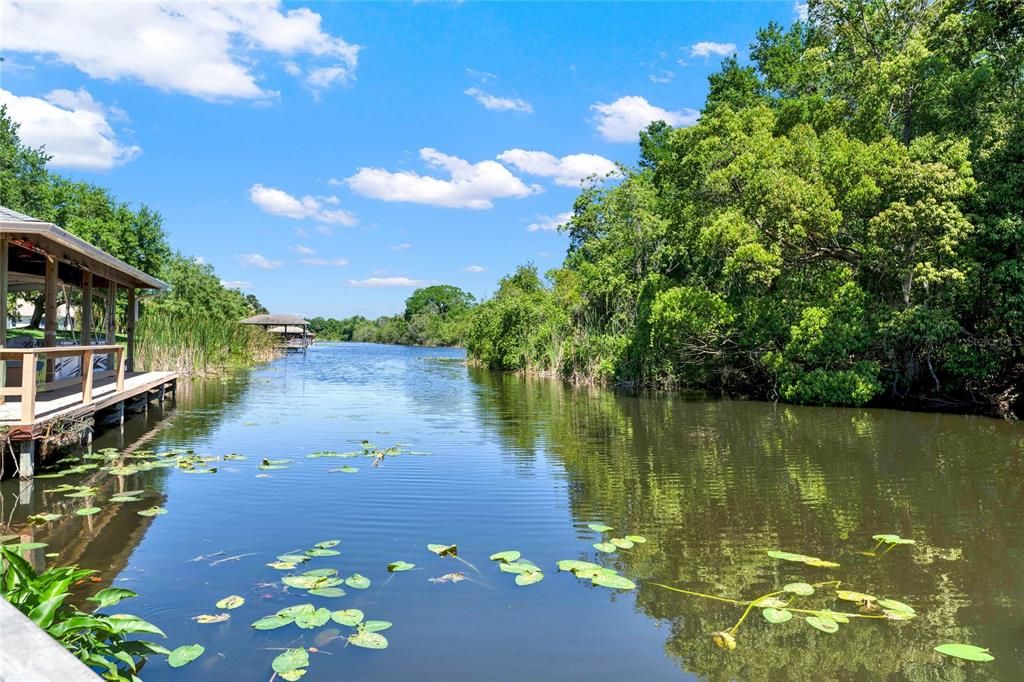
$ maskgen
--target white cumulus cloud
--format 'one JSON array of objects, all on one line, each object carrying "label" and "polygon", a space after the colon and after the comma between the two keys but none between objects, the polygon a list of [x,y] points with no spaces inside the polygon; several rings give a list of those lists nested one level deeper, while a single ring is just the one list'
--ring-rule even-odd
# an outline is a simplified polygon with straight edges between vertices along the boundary
[{"label": "white cumulus cloud", "polygon": [[281,267],[282,261],[271,260],[258,253],[247,253],[238,256],[238,260],[243,266],[254,267],[266,270],[272,270]]},{"label": "white cumulus cloud", "polygon": [[560,227],[568,223],[573,216],[573,212],[564,212],[552,217],[544,215],[538,216],[535,223],[528,225],[527,230],[532,232],[539,231],[556,231]]},{"label": "white cumulus cloud", "polygon": [[305,255],[307,256],[315,254],[315,250],[307,246],[301,244],[297,244],[290,248],[292,251],[301,255]]},{"label": "white cumulus cloud", "polygon": [[595,103],[590,107],[595,113],[594,123],[605,140],[613,142],[635,142],[640,131],[654,121],[661,120],[673,126],[680,127],[691,125],[699,119],[699,112],[689,108],[676,111],[670,111],[654,105],[641,96],[624,96],[611,103]]},{"label": "white cumulus cloud", "polygon": [[807,21],[808,17],[808,3],[797,0],[794,2],[793,9],[794,13],[797,19],[801,21]]},{"label": "white cumulus cloud", "polygon": [[179,92],[209,100],[232,99],[265,99],[277,95],[259,84],[259,76],[254,71],[261,57],[288,58],[283,67],[292,74],[301,71],[295,59],[302,57],[314,69],[306,82],[317,88],[354,79],[360,47],[322,30],[320,15],[307,8],[286,9],[279,0],[261,0],[246,3],[225,0],[206,2],[4,2],[4,51],[51,55],[96,79],[132,79],[162,90]]},{"label": "white cumulus cloud", "polygon": [[428,285],[430,281],[413,279],[406,277],[396,276],[394,277],[374,277],[358,280],[352,279],[348,280],[349,286],[365,288],[406,287],[418,287]]},{"label": "white cumulus cloud", "polygon": [[694,57],[708,57],[714,55],[725,57],[735,54],[737,47],[735,43],[721,43],[709,41],[702,41],[690,46],[690,55]]},{"label": "white cumulus cloud", "polygon": [[618,168],[613,162],[601,156],[593,154],[576,154],[565,156],[560,158],[543,151],[531,151],[520,149],[510,149],[498,155],[499,160],[515,167],[523,173],[553,178],[555,183],[563,186],[578,187],[582,180],[594,175],[602,179],[609,174],[618,174]]},{"label": "white cumulus cloud", "polygon": [[265,186],[258,183],[251,186],[249,192],[250,200],[263,211],[270,214],[298,220],[305,219],[311,219],[321,223],[351,226],[356,224],[357,220],[353,214],[347,211],[339,209],[328,209],[323,205],[336,203],[330,199],[321,200],[308,195],[298,198],[280,189]]},{"label": "white cumulus cloud", "polygon": [[342,257],[330,259],[319,257],[303,258],[302,261],[305,264],[315,266],[345,266],[350,263],[347,259]]},{"label": "white cumulus cloud", "polygon": [[361,195],[385,201],[414,203],[457,208],[488,209],[492,207],[494,198],[522,198],[541,191],[539,186],[528,186],[499,162],[489,160],[472,163],[457,157],[445,154],[433,148],[421,148],[420,155],[427,165],[447,173],[448,179],[422,175],[412,171],[391,172],[381,168],[363,168],[345,181],[352,190]]},{"label": "white cumulus cloud", "polygon": [[249,289],[253,286],[250,282],[242,280],[221,280],[221,285],[229,289],[237,289],[242,290]]},{"label": "white cumulus cloud", "polygon": [[478,265],[470,265],[462,269],[466,272],[471,273],[481,273],[486,271],[485,267]]},{"label": "white cumulus cloud", "polygon": [[108,113],[119,118],[123,115],[102,106],[85,90],[53,90],[43,98],[18,96],[0,87],[0,105],[6,105],[11,118],[20,125],[19,135],[24,143],[34,147],[43,146],[52,159],[50,163],[54,166],[95,170],[106,170],[127,162],[142,152],[139,146],[122,143],[108,121]]},{"label": "white cumulus cloud", "polygon": [[494,111],[515,111],[523,113],[533,113],[532,105],[528,102],[519,98],[509,98],[496,96],[482,91],[476,88],[468,88],[463,93],[470,96],[485,108]]}]

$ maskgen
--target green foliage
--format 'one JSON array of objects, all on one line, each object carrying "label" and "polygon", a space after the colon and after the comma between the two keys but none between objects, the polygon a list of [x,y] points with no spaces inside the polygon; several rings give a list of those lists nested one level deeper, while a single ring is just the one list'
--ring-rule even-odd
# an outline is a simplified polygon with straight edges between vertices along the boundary
[{"label": "green foliage", "polygon": [[[148,656],[154,654],[167,655],[169,650],[158,644],[145,640],[130,638],[140,634],[165,636],[159,628],[137,617],[125,614],[109,615],[83,612],[67,602],[72,595],[70,590],[79,581],[95,572],[74,567],[53,567],[39,573],[16,551],[4,546],[0,551],[0,595],[87,665],[101,672],[105,679],[131,682]],[[101,608],[114,606],[124,599],[136,596],[134,592],[120,588],[107,588],[89,599]]]},{"label": "green foliage", "polygon": [[974,407],[981,402],[1002,415],[1020,411],[1024,332],[1024,15],[1020,5],[999,0],[879,3],[868,0],[811,2],[809,20],[785,29],[773,23],[757,33],[748,67],[728,58],[710,79],[709,95],[699,123],[679,130],[657,121],[640,134],[640,164],[612,186],[586,188],[575,202],[565,263],[542,283],[533,268],[521,268],[474,312],[467,345],[472,358],[494,368],[556,373],[576,381],[612,381],[706,389],[805,403],[855,405],[878,401]]}]

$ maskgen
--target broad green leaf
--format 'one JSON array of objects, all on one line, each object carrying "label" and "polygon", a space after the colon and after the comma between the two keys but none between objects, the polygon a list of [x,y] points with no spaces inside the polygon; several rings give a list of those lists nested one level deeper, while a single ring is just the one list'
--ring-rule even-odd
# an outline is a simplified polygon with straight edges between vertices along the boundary
[{"label": "broad green leaf", "polygon": [[885,609],[912,616],[916,613],[914,609],[908,605],[899,601],[891,599],[878,599],[878,605]]},{"label": "broad green leaf", "polygon": [[367,620],[362,624],[361,628],[369,632],[377,632],[387,630],[393,626],[392,622],[380,620]]},{"label": "broad green leaf", "polygon": [[784,623],[792,619],[793,615],[790,611],[769,607],[762,610],[763,617],[770,622],[775,624]]},{"label": "broad green leaf", "polygon": [[243,597],[236,595],[231,595],[216,602],[216,607],[220,609],[227,609],[229,610],[237,608],[243,605],[245,601]]},{"label": "broad green leaf", "polygon": [[631,541],[637,544],[642,544],[647,542],[647,540],[644,536],[636,535],[626,535],[626,539]]},{"label": "broad green leaf", "polygon": [[181,667],[193,661],[199,657],[206,651],[202,645],[196,644],[179,646],[168,655],[168,663],[171,667],[176,668]]},{"label": "broad green leaf", "polygon": [[385,649],[388,645],[386,638],[381,634],[364,630],[360,630],[348,638],[348,642],[355,646],[371,649]]},{"label": "broad green leaf", "polygon": [[613,527],[600,523],[589,523],[588,528],[596,532],[600,533],[604,533],[608,531],[613,530]]},{"label": "broad green leaf", "polygon": [[275,657],[272,662],[272,669],[279,674],[298,669],[308,667],[309,663],[309,656],[306,648],[295,648],[289,649]]},{"label": "broad green leaf", "polygon": [[807,624],[821,631],[828,633],[835,633],[839,628],[838,623],[830,618],[826,618],[818,616],[810,616],[805,619]]},{"label": "broad green leaf", "polygon": [[280,677],[287,682],[295,682],[305,675],[308,670],[306,667],[298,669],[287,671],[278,674]]},{"label": "broad green leaf", "polygon": [[335,539],[331,539],[333,540],[328,540],[319,542],[314,545],[314,548],[323,549],[328,549],[337,546],[342,541]]},{"label": "broad green leaf", "polygon": [[123,495],[116,495],[111,497],[110,497],[108,501],[116,503],[129,503],[141,501],[141,498],[135,496]]},{"label": "broad green leaf", "polygon": [[634,543],[630,540],[626,538],[612,538],[609,542],[618,548],[623,549],[630,549],[634,547]]},{"label": "broad green leaf", "polygon": [[426,549],[440,556],[457,556],[457,545],[428,544]]},{"label": "broad green leaf", "polygon": [[279,628],[292,623],[294,619],[292,618],[279,615],[271,615],[260,619],[252,623],[252,627],[258,630],[269,630]]},{"label": "broad green leaf", "polygon": [[900,540],[900,536],[895,534],[877,534],[872,536],[872,539],[878,541],[892,544]]},{"label": "broad green leaf", "polygon": [[364,613],[358,609],[345,609],[331,612],[331,619],[336,623],[347,626],[354,627],[363,621]]},{"label": "broad green leaf", "polygon": [[357,573],[345,579],[345,584],[350,587],[356,589],[367,589],[371,584],[371,580]]},{"label": "broad green leaf", "polygon": [[637,588],[634,582],[622,576],[610,573],[599,573],[592,578],[592,584],[599,586],[614,589],[631,590]]},{"label": "broad green leaf", "polygon": [[557,564],[559,570],[564,571],[574,571],[582,569],[592,569],[601,568],[600,566],[591,562],[578,560],[560,560]]},{"label": "broad green leaf", "polygon": [[151,517],[159,515],[162,515],[167,513],[166,509],[158,506],[155,506],[148,509],[139,511],[137,513],[138,515],[146,517]]},{"label": "broad green leaf", "polygon": [[827,609],[819,612],[817,615],[822,618],[830,619],[838,623],[849,623],[850,621],[847,615],[840,612],[835,612]]},{"label": "broad green leaf", "polygon": [[341,555],[339,551],[331,549],[318,548],[314,548],[305,551],[305,554],[311,557],[317,557],[334,556]]},{"label": "broad green leaf", "polygon": [[299,615],[295,618],[295,624],[299,627],[305,629],[311,629],[323,626],[331,617],[331,612],[325,608],[319,608],[311,614],[303,613]]},{"label": "broad green leaf", "polygon": [[521,553],[516,550],[507,550],[494,553],[488,558],[493,561],[501,561],[510,563],[516,561],[521,557]]},{"label": "broad green leaf", "polygon": [[62,518],[63,514],[51,513],[39,513],[27,517],[29,521],[38,522],[49,522],[57,520]]},{"label": "broad green leaf", "polygon": [[89,507],[76,510],[76,514],[80,516],[88,516],[93,515],[101,511],[101,508],[97,507]]},{"label": "broad green leaf", "polygon": [[598,543],[594,543],[593,547],[599,551],[606,553],[614,553],[617,549],[615,545],[609,542],[600,542]]},{"label": "broad green leaf", "polygon": [[521,574],[528,571],[538,571],[537,567],[531,562],[521,560],[516,562],[506,563],[503,562],[499,564],[499,569],[503,572],[517,574]]},{"label": "broad green leaf", "polygon": [[807,583],[803,582],[795,582],[787,584],[783,587],[784,591],[802,596],[809,596],[814,594],[814,587]]},{"label": "broad green leaf", "polygon": [[968,644],[949,643],[934,647],[934,651],[945,655],[978,662],[986,662],[994,660],[988,649]]},{"label": "broad green leaf", "polygon": [[839,599],[858,603],[865,602],[872,602],[877,600],[874,596],[854,591],[842,590],[837,590],[836,595]]},{"label": "broad green leaf", "polygon": [[98,608],[103,608],[117,604],[124,599],[138,596],[136,592],[128,589],[116,587],[111,587],[100,591],[88,599],[98,604]]},{"label": "broad green leaf", "polygon": [[304,614],[309,615],[313,614],[317,608],[310,603],[305,603],[287,607],[278,611],[277,614],[278,615],[294,619],[294,618]]},{"label": "broad green leaf", "polygon": [[297,564],[295,563],[283,561],[276,561],[266,564],[266,565],[275,569],[280,570],[291,570],[296,568]]},{"label": "broad green leaf", "polygon": [[303,576],[324,577],[330,577],[338,574],[338,570],[331,568],[320,568],[318,569],[314,569],[303,572]]},{"label": "broad green leaf", "polygon": [[388,564],[386,569],[390,572],[401,572],[410,570],[414,568],[415,564],[410,563],[403,561],[396,561]]},{"label": "broad green leaf", "polygon": [[762,608],[781,608],[786,606],[788,602],[779,598],[774,596],[762,598],[756,602],[756,606]]},{"label": "broad green leaf", "polygon": [[812,558],[806,555],[798,554],[776,550],[771,550],[767,552],[767,556],[773,558],[787,561],[802,562]]},{"label": "broad green leaf", "polygon": [[515,581],[518,586],[526,586],[534,584],[541,581],[544,576],[542,572],[531,569],[516,575]]},{"label": "broad green leaf", "polygon": [[324,588],[319,588],[308,590],[307,594],[315,596],[330,598],[335,598],[344,596],[346,594],[344,590],[336,587],[326,587]]}]

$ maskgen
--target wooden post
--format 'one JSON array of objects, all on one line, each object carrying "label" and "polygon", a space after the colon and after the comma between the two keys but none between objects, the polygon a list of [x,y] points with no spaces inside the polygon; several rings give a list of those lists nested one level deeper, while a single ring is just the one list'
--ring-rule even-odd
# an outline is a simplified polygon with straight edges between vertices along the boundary
[{"label": "wooden post", "polygon": [[31,424],[34,420],[36,395],[36,354],[34,351],[22,354],[22,375],[21,398],[22,420],[23,424]]},{"label": "wooden post", "polygon": [[[45,269],[44,310],[44,347],[56,347],[57,317],[57,258],[47,254]],[[45,381],[49,382],[53,380],[54,372],[54,364],[52,359],[47,355]]]},{"label": "wooden post", "polygon": [[138,313],[138,303],[136,295],[136,288],[130,287],[127,293],[127,323],[126,327],[127,337],[126,343],[127,349],[127,371],[134,371],[135,349],[135,335]]},{"label": "wooden post", "polygon": [[32,438],[27,440],[19,441],[19,477],[23,479],[34,477],[35,449],[36,443]]},{"label": "wooden post", "polygon": [[88,350],[83,352],[82,357],[82,381],[83,403],[87,405],[92,402],[92,398],[94,375],[93,350]]},{"label": "wooden post", "polygon": [[93,315],[93,276],[92,271],[82,270],[82,304],[80,345],[92,345],[94,320]]},{"label": "wooden post", "polygon": [[[107,308],[106,333],[106,344],[111,345],[116,343],[116,314],[117,292],[117,283],[108,280],[106,308]],[[115,353],[110,353],[107,360],[109,369],[117,370],[114,365],[115,359]]]},{"label": "wooden post", "polygon": [[116,390],[120,393],[124,391],[125,375],[125,366],[124,347],[120,347],[115,351],[116,363]]},{"label": "wooden post", "polygon": [[[2,236],[0,240],[0,348],[6,348],[8,319],[7,299],[8,295],[8,274],[9,266],[8,237]],[[0,358],[0,388],[5,388],[7,379],[7,361]],[[5,403],[5,396],[0,392],[0,404]]]}]

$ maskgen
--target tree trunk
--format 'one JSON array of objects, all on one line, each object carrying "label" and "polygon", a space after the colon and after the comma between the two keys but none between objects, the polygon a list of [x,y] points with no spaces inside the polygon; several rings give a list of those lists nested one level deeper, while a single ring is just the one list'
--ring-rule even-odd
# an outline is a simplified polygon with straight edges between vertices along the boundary
[{"label": "tree trunk", "polygon": [[36,329],[40,329],[42,324],[44,313],[45,296],[41,294],[33,300],[34,310],[30,321],[29,328]]}]

